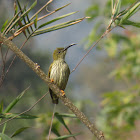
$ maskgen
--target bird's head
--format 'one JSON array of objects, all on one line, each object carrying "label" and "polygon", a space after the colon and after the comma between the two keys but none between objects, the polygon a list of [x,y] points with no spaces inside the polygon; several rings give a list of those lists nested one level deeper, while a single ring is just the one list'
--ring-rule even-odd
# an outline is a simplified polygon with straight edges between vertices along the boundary
[{"label": "bird's head", "polygon": [[54,50],[53,57],[54,60],[63,59],[65,59],[65,56],[67,52],[68,48],[71,48],[69,47],[73,46],[77,44],[72,44],[64,48],[57,48]]}]

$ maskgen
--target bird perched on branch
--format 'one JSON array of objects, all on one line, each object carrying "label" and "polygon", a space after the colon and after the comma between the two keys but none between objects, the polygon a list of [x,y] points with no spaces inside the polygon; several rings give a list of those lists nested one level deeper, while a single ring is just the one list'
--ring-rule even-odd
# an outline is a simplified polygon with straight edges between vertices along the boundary
[{"label": "bird perched on branch", "polygon": [[[58,86],[62,92],[62,94],[65,94],[64,91],[66,87],[70,73],[70,70],[68,65],[65,61],[65,56],[67,52],[68,48],[71,48],[69,47],[73,46],[77,44],[72,44],[64,48],[56,48],[58,49],[54,50],[53,57],[53,63],[50,65],[48,75],[52,82]],[[56,94],[54,93],[53,92],[50,88],[49,90],[52,100],[53,104],[58,104],[58,98]]]}]

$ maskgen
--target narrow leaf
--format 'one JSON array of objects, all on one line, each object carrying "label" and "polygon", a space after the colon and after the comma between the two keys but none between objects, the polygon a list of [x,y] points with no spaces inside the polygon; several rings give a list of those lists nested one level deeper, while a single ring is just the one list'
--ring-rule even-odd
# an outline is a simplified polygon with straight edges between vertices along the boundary
[{"label": "narrow leaf", "polygon": [[120,23],[121,24],[126,20],[135,14],[139,9],[138,6],[139,8],[140,2],[139,2],[137,3],[136,3],[133,7],[129,9],[125,15],[121,18]]},{"label": "narrow leaf", "polygon": [[21,11],[19,11],[10,21],[8,25],[6,27],[3,32],[3,34],[7,34],[4,32],[7,32],[8,29],[13,22],[17,17],[18,15]]},{"label": "narrow leaf", "polygon": [[71,15],[76,13],[78,12],[71,12],[73,13],[66,14],[62,16],[56,18],[45,23],[39,26],[38,29],[42,28],[43,27],[56,21]]},{"label": "narrow leaf", "polygon": [[117,0],[117,2],[115,8],[114,16],[115,18],[118,14],[120,10],[121,4],[121,0]]},{"label": "narrow leaf", "polygon": [[122,25],[129,25],[134,26],[140,28],[140,22],[138,23],[139,22],[134,22],[129,20],[125,20]]},{"label": "narrow leaf", "polygon": [[[17,0],[17,2],[18,6],[21,11],[21,13],[22,15],[24,10],[22,10],[19,0]],[[24,24],[26,25],[27,23],[25,18],[25,14],[23,17]],[[26,34],[25,30],[23,33],[24,33],[25,37],[27,37]],[[30,32],[28,28],[27,29],[27,30],[30,35]],[[26,12],[26,7],[24,7],[24,8]],[[26,17],[28,15],[27,13]]]},{"label": "narrow leaf", "polygon": [[[15,119],[35,119],[39,117],[33,115],[23,114],[19,116],[17,115],[19,114],[13,113],[6,113],[4,114],[0,114],[0,118],[2,118],[9,119],[14,117],[16,118]],[[16,117],[15,116],[16,116],[18,117]]]},{"label": "narrow leaf", "polygon": [[18,10],[18,7],[15,0],[14,2],[14,8],[15,14],[16,14]]},{"label": "narrow leaf", "polygon": [[55,12],[56,12],[66,7],[72,3],[69,3],[61,7],[56,9]]},{"label": "narrow leaf", "polygon": [[57,136],[61,136],[58,131],[55,127],[52,127],[52,132]]},{"label": "narrow leaf", "polygon": [[[49,16],[60,10],[65,7],[69,5],[70,4],[67,4],[63,6],[57,9],[56,9],[53,11],[43,16],[38,18],[38,21],[44,19],[44,18]],[[35,16],[37,14],[36,12]],[[30,18],[30,20],[31,20],[31,19]]]},{"label": "narrow leaf", "polygon": [[3,109],[3,99],[0,104],[0,113],[2,113]]},{"label": "narrow leaf", "polygon": [[37,3],[37,0],[35,0],[35,2],[29,7],[27,11],[26,11],[22,14],[20,14],[22,15],[18,17],[15,21],[15,22],[12,23],[12,24],[6,32],[6,33],[10,31],[8,30],[10,30],[17,24],[15,23],[19,23],[18,22],[24,15],[29,13]]},{"label": "narrow leaf", "polygon": [[80,133],[75,133],[77,134],[67,135],[61,136],[54,139],[55,140],[61,140],[65,139],[76,136],[82,134]]},{"label": "narrow leaf", "polygon": [[2,32],[3,32],[8,23],[8,18],[2,26],[1,31]]},{"label": "narrow leaf", "polygon": [[34,22],[30,22],[30,23],[24,26],[15,32],[12,36],[8,37],[9,40],[11,40],[20,34],[25,31],[25,28],[26,30],[29,26],[30,28],[33,23],[34,25]]},{"label": "narrow leaf", "polygon": [[29,87],[25,89],[21,94],[16,97],[17,98],[13,100],[4,111],[3,113],[6,113],[10,111],[18,102],[29,88]]},{"label": "narrow leaf", "polygon": [[127,12],[127,10],[123,10],[117,14],[120,15],[122,16],[126,14]]},{"label": "narrow leaf", "polygon": [[59,112],[58,114],[56,111],[55,116],[60,122],[61,123],[63,124],[70,134],[72,134],[70,130],[66,124],[65,124],[64,120],[60,114],[59,116]]},{"label": "narrow leaf", "polygon": [[35,1],[29,8],[26,13],[26,14],[30,12],[36,5],[37,4],[37,0],[35,0]]},{"label": "narrow leaf", "polygon": [[[29,19],[28,13],[26,16],[27,18],[28,23],[31,23]],[[32,31],[33,33],[33,29],[31,25],[30,28]],[[25,7],[25,9],[26,9],[26,8]],[[30,35],[30,32],[29,33]]]},{"label": "narrow leaf", "polygon": [[11,138],[16,136],[23,132],[25,130],[31,127],[23,127],[17,130],[12,134]]},{"label": "narrow leaf", "polygon": [[112,13],[113,15],[114,5],[114,0],[111,0],[111,7]]},{"label": "narrow leaf", "polygon": [[37,27],[37,23],[38,15],[36,15],[36,17],[34,21],[34,25],[36,29]]},{"label": "narrow leaf", "polygon": [[10,137],[4,134],[0,133],[0,138],[3,140],[12,140]]},{"label": "narrow leaf", "polygon": [[74,118],[78,118],[74,115],[76,114],[68,114],[64,113],[62,114],[57,114],[58,116],[65,117]]},{"label": "narrow leaf", "polygon": [[52,26],[44,29],[35,31],[33,35],[32,36],[40,35],[41,34],[53,31],[67,27],[78,23],[84,20],[85,18],[86,17],[82,18],[70,21],[63,23]]},{"label": "narrow leaf", "polygon": [[54,0],[51,0],[47,1],[47,2],[44,6],[43,4],[43,8],[42,6],[30,19],[30,21],[37,15],[45,8],[47,8],[45,7],[49,4]]}]

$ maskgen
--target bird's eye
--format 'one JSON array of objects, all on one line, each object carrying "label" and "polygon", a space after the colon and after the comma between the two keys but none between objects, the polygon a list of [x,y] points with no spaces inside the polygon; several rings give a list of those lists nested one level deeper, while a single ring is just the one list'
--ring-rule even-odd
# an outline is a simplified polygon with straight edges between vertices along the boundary
[{"label": "bird's eye", "polygon": [[60,51],[57,53],[62,53]]}]

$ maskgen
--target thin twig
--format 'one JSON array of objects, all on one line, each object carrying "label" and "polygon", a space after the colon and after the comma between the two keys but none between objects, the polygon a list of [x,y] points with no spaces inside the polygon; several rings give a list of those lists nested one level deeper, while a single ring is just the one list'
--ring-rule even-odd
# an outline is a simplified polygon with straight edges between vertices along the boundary
[{"label": "thin twig", "polygon": [[[75,71],[76,69],[81,63],[84,59],[90,52],[100,41],[101,39],[105,37],[108,33],[116,27],[115,25],[112,29],[111,27],[112,23],[123,14],[126,10],[122,13],[121,13],[113,19],[111,20],[106,30],[102,35],[95,43],[86,53],[76,66],[71,72],[71,73]],[[130,6],[127,10],[131,8],[136,2]]]},{"label": "thin twig", "polygon": [[28,109],[13,117],[1,123],[0,122],[0,126],[14,119],[19,116],[28,112],[34,108],[45,96],[49,93],[49,91],[46,93],[39,99]]},{"label": "thin twig", "polygon": [[30,19],[30,21],[39,13],[49,4],[52,2],[53,2],[53,0],[49,0],[46,4],[37,11]]},{"label": "thin twig", "polygon": [[90,52],[100,41],[103,37],[107,35],[112,29],[108,29],[110,30],[106,30],[102,35],[95,43],[86,53],[79,62],[76,66],[71,72],[71,73],[75,71],[76,69],[81,63]]},{"label": "thin twig", "polygon": [[76,69],[81,63],[84,59],[90,52],[100,41],[102,38],[103,38],[111,31],[116,27],[118,26],[115,26],[111,28],[112,23],[114,23],[114,21],[122,15],[122,13],[120,14],[116,17],[113,19],[112,18],[107,28],[106,29],[106,30],[101,36],[95,43],[86,53],[79,62],[76,66],[71,72],[71,73],[75,71]]},{"label": "thin twig", "polygon": [[56,106],[56,104],[54,104],[54,106],[52,118],[50,127],[49,131],[48,138],[47,140],[51,139],[50,138],[52,127],[54,117]]},{"label": "thin twig", "polygon": [[4,36],[3,37],[1,33],[0,34],[0,42],[1,42],[7,46],[22,60],[39,76],[49,87],[63,102],[63,104],[69,108],[79,119],[96,137],[99,140],[105,140],[103,133],[97,129],[94,123],[91,123],[84,113],[79,110],[66,96],[62,96],[62,93],[60,89],[55,84],[51,82],[50,78],[43,72],[38,64],[33,62],[30,58],[25,55],[13,42],[9,40]]},{"label": "thin twig", "polygon": [[[8,34],[7,33],[7,30],[14,21],[18,15],[21,11],[20,11],[15,15],[14,16],[6,27],[2,33],[4,35]],[[6,32],[6,33],[5,34],[5,32]]]},{"label": "thin twig", "polygon": [[[9,71],[15,60],[17,56],[15,55],[13,58],[13,59],[10,64],[7,70],[6,71],[6,72],[2,80],[1,82],[0,80],[0,87],[1,87],[4,80]],[[20,49],[22,49],[26,43],[30,38],[32,35],[36,30],[33,32],[31,32],[33,33],[29,35],[29,36],[24,42],[21,46]],[[6,58],[9,48],[8,49],[5,56],[5,61],[6,59]]]},{"label": "thin twig", "polygon": [[3,67],[2,65],[2,73],[0,79],[0,84],[1,82],[2,81],[3,81],[5,69],[5,63],[3,54],[1,44],[0,45],[0,50],[2,62]]}]

